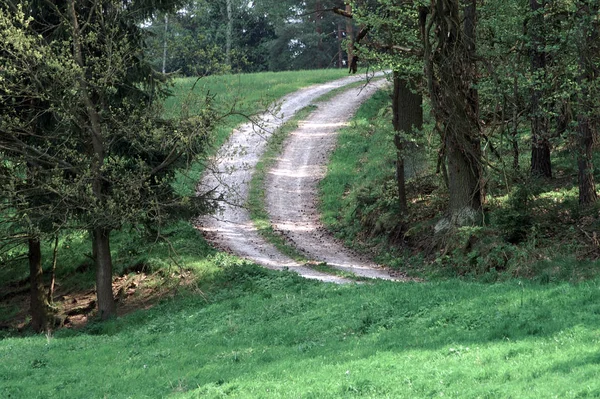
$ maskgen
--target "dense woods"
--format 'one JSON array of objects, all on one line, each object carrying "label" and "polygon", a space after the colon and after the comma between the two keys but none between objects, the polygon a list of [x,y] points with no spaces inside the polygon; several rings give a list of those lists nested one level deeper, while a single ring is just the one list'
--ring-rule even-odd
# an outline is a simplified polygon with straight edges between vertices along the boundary
[{"label": "dense woods", "polygon": [[[186,106],[174,117],[166,118],[163,107],[172,76],[200,77],[214,74],[341,67],[355,73],[355,66],[389,70],[393,85],[389,118],[393,128],[389,145],[396,152],[392,172],[395,189],[383,212],[387,219],[385,228],[369,229],[401,253],[452,253],[447,239],[465,226],[488,229],[468,232],[458,248],[473,258],[472,243],[494,235],[493,246],[526,243],[536,215],[547,211],[530,207],[533,197],[543,191],[577,189],[577,203],[566,210],[571,225],[596,244],[598,223],[594,160],[598,143],[600,50],[598,0],[467,1],[463,0],[402,1],[373,0],[348,3],[326,0],[262,2],[236,0],[162,1],[0,1],[0,260],[3,268],[19,267],[27,255],[30,273],[32,327],[39,332],[52,325],[52,298],[44,284],[43,265],[57,262],[42,258],[40,246],[82,231],[88,231],[96,276],[97,308],[102,319],[114,316],[113,271],[110,242],[111,232],[133,229],[156,239],[166,227],[214,209],[214,202],[202,193],[181,194],[173,187],[177,174],[204,158],[211,141],[215,111],[208,97],[199,113],[188,114]],[[434,171],[420,181],[405,174],[405,155],[423,146]],[[428,208],[418,207],[411,199],[429,197]],[[572,162],[557,174],[556,160]],[[511,255],[505,255],[505,265],[484,265],[485,270],[505,267]]]}]

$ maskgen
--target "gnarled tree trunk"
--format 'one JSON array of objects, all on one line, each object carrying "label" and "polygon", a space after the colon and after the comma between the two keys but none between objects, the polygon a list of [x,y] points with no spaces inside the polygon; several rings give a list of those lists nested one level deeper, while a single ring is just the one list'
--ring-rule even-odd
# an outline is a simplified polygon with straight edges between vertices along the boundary
[{"label": "gnarled tree trunk", "polygon": [[37,332],[42,332],[48,330],[52,325],[52,313],[48,303],[43,280],[43,271],[42,264],[41,245],[39,239],[31,237],[28,241],[28,255],[30,274],[30,305],[31,325],[33,330]]},{"label": "gnarled tree trunk", "polygon": [[435,47],[430,42],[430,31],[426,27],[430,25],[422,17],[421,30],[423,35],[425,52],[425,72],[428,82],[434,114],[443,131],[443,143],[448,162],[449,203],[448,208],[449,218],[437,228],[451,225],[458,226],[478,223],[480,219],[482,200],[480,131],[479,126],[475,51],[476,1],[472,0],[461,2],[457,0],[435,0],[428,11],[435,34]]}]

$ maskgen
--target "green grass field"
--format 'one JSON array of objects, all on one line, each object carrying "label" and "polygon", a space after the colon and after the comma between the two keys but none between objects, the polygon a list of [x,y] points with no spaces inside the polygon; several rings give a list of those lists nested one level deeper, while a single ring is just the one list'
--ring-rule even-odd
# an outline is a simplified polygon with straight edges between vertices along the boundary
[{"label": "green grass field", "polygon": [[0,395],[4,398],[163,398],[344,398],[351,397],[394,398],[450,397],[455,398],[587,398],[600,396],[600,288],[597,283],[544,285],[517,282],[489,285],[451,281],[432,283],[376,283],[342,286],[302,280],[289,273],[268,271],[249,265],[233,264],[231,259],[222,256],[214,259],[221,269],[206,286],[176,296],[147,311],[140,311],[114,321],[90,325],[81,331],[61,330],[52,335],[1,339],[0,344]]}]

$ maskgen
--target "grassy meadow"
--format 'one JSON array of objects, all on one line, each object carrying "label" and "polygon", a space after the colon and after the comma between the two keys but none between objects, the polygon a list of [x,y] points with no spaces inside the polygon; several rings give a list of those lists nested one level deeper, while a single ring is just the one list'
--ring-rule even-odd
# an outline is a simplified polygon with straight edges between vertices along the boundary
[{"label": "grassy meadow", "polygon": [[268,271],[221,256],[213,260],[220,269],[200,286],[167,299],[150,310],[139,311],[116,320],[89,325],[81,330],[60,330],[49,336],[7,337],[0,341],[0,395],[4,398],[160,398],[345,398],[349,397],[400,398],[450,397],[455,398],[588,398],[600,396],[600,328],[600,288],[597,283],[539,285],[517,281],[490,285],[453,280],[427,283],[400,283],[380,282],[342,286],[303,280],[290,273]]},{"label": "grassy meadow", "polygon": [[[163,233],[169,242],[149,242],[134,230],[113,235],[115,272],[129,278],[138,275],[141,266],[151,277],[139,284],[161,292],[161,300],[139,306],[137,310],[105,323],[92,320],[81,328],[65,328],[37,336],[26,331],[0,330],[0,398],[432,398],[600,398],[600,281],[596,278],[582,279],[582,266],[566,260],[560,273],[555,271],[556,265],[539,270],[540,279],[501,271],[502,279],[462,275],[451,265],[439,263],[437,273],[425,272],[422,265],[396,265],[414,274],[430,277],[426,282],[397,283],[381,281],[357,284],[337,285],[305,280],[291,273],[266,270],[210,248],[189,223],[179,223]],[[322,187],[324,220],[345,239],[367,243],[370,233],[360,229],[349,203],[362,204],[375,194],[365,180],[382,181],[391,161],[388,149],[375,146],[390,140],[390,130],[373,122],[389,97],[384,92],[363,106],[352,125],[340,136],[340,143]],[[223,94],[223,109],[246,90],[256,97],[246,105],[258,113],[260,100],[270,101],[301,86],[329,78],[317,72],[288,73],[205,78],[196,83],[195,91]],[[89,238],[85,233],[61,238],[58,271],[59,289],[69,293],[93,288],[94,276],[89,257]],[[0,267],[0,286],[26,278],[27,266],[20,268]],[[268,230],[260,201],[260,180],[253,182],[255,217]],[[0,302],[0,323],[19,311],[15,302]],[[191,79],[176,81],[175,92],[180,100],[194,83]],[[371,203],[378,220],[386,220]],[[134,300],[143,293],[139,289],[129,297]],[[278,94],[260,92],[283,88]],[[225,92],[219,85],[238,88]],[[329,79],[346,72],[335,71]],[[230,121],[229,129],[241,121]],[[271,81],[277,75],[283,83]]]}]

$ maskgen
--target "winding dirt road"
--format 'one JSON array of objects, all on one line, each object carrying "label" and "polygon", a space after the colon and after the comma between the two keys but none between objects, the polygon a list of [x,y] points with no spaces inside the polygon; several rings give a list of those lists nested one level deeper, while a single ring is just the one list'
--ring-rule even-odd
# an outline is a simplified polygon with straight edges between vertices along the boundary
[{"label": "winding dirt road", "polygon": [[[357,275],[372,278],[393,279],[386,270],[347,249],[331,236],[320,224],[316,204],[317,184],[324,174],[328,155],[335,144],[335,133],[352,117],[359,105],[386,83],[383,79],[362,87],[349,89],[318,105],[318,107],[286,141],[283,153],[276,167],[270,172],[266,189],[267,206],[275,228],[283,232],[297,248],[304,252],[309,258]],[[249,122],[234,131],[227,142],[217,154],[210,172],[205,174],[199,185],[199,193],[213,190],[227,200],[218,214],[200,218],[197,225],[210,242],[219,248],[269,268],[292,270],[305,277],[330,282],[342,283],[348,280],[314,270],[289,258],[260,236],[253,224],[245,205],[248,197],[249,185],[255,167],[266,146],[266,141],[274,131],[301,109],[309,105],[319,97],[334,89],[365,80],[365,76],[352,76],[324,84],[308,87],[284,97],[277,115],[266,113],[261,116],[260,128]]]}]

